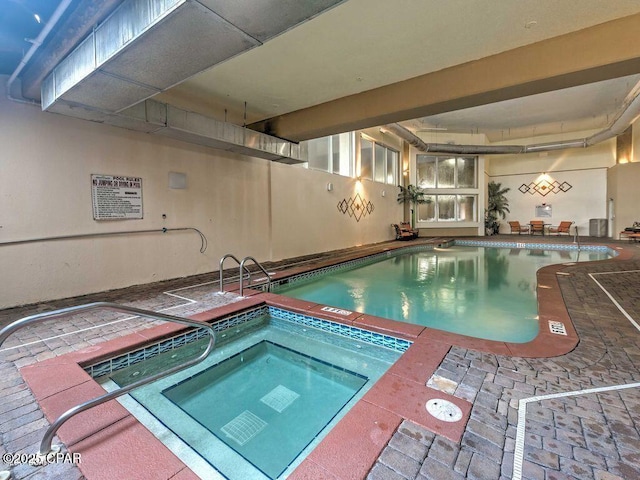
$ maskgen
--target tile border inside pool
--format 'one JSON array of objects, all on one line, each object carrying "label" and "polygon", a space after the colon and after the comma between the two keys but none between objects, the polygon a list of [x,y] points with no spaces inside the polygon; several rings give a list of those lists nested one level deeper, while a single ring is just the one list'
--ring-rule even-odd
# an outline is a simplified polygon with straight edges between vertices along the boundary
[{"label": "tile border inside pool", "polygon": [[[358,258],[308,271],[303,273],[292,275],[282,279],[271,281],[271,286],[276,288],[282,285],[296,282],[309,280],[318,276],[337,271],[342,271],[375,263],[383,259],[406,253],[434,250],[437,245],[431,244],[424,244],[411,246],[390,250],[368,255]],[[267,288],[264,284],[261,288]]]},{"label": "tile border inside pool", "polygon": [[[343,271],[375,263],[383,259],[409,253],[434,250],[439,245],[433,244],[424,244],[404,247],[373,254],[301,273],[296,274],[280,279],[271,281],[272,292],[277,293],[277,288],[283,285],[287,285],[310,280],[328,273]],[[594,245],[561,244],[545,243],[506,242],[455,239],[442,242],[441,248],[447,248],[451,246],[459,246],[505,248],[516,248],[526,250],[541,250],[578,251],[580,250],[607,253],[613,257],[617,256],[618,252],[608,246]],[[254,287],[265,291],[267,284]]]},{"label": "tile border inside pool", "polygon": [[525,250],[558,250],[565,251],[569,250],[574,251],[584,250],[587,251],[609,253],[613,258],[619,254],[610,247],[603,245],[589,245],[567,244],[539,243],[515,242],[493,241],[465,240],[456,239],[452,244],[456,246],[473,246],[484,247],[507,248],[517,248]]},{"label": "tile border inside pool", "polygon": [[[373,332],[368,330],[286,310],[281,308],[266,305],[234,315],[230,315],[214,322],[212,326],[218,333],[242,325],[266,315],[282,320],[360,341],[402,353],[406,351],[412,343],[411,341],[384,334]],[[109,359],[85,366],[84,370],[93,378],[101,377],[143,361],[165,352],[178,348],[209,335],[204,329],[196,329],[186,333],[180,334]]]}]

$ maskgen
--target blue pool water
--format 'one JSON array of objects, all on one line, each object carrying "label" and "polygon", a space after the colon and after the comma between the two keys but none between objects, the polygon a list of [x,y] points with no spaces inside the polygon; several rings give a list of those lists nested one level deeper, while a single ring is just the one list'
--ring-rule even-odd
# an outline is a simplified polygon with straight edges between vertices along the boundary
[{"label": "blue pool water", "polygon": [[[270,309],[271,313],[221,331],[217,347],[204,362],[136,390],[122,403],[203,479],[285,479],[338,421],[394,362],[408,346],[409,342],[297,314],[289,314],[293,319],[277,318],[278,309]],[[204,342],[200,340],[110,373],[110,380],[101,383],[109,390],[155,372],[180,359],[195,354]]]},{"label": "blue pool water", "polygon": [[[263,341],[246,350],[178,384],[163,391],[164,395],[205,428],[271,478],[277,478],[299,454],[367,382],[367,378],[267,341]],[[230,392],[234,393],[234,401],[228,401]],[[214,415],[211,408],[216,405]]]},{"label": "blue pool water", "polygon": [[552,250],[455,246],[450,248],[398,254],[372,264],[333,272],[313,279],[293,283],[279,287],[277,293],[318,303],[484,339],[521,343],[531,341],[538,333],[536,290],[536,271],[545,265],[609,258],[605,251]]}]

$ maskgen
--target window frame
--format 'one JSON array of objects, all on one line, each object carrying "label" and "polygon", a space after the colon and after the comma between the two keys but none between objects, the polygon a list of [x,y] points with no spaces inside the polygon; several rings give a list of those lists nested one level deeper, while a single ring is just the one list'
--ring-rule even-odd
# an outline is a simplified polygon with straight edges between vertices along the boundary
[{"label": "window frame", "polygon": [[[399,176],[401,159],[401,153],[394,148],[369,136],[364,133],[360,132],[356,148],[358,155],[358,177],[372,181],[379,184],[397,186],[401,181]],[[366,176],[362,175],[362,141],[364,140],[371,143],[371,176]],[[392,174],[393,178],[389,180],[389,152],[395,154],[395,158],[391,160],[392,168]],[[377,156],[376,152],[380,152],[383,158],[381,165],[377,164]],[[379,167],[382,171],[383,182],[375,179],[380,176],[377,171]]]},{"label": "window frame", "polygon": [[[431,208],[432,217],[425,219],[421,219],[420,210],[428,207],[421,205],[417,206],[417,224],[423,228],[444,228],[479,227],[483,221],[480,204],[483,197],[479,187],[479,176],[481,161],[480,156],[460,155],[442,155],[419,152],[413,155],[413,167],[412,178],[417,186],[423,188],[427,198],[432,200]],[[474,165],[474,187],[459,187],[460,181],[460,159],[473,159]],[[442,187],[439,176],[439,162],[443,160],[450,160],[454,158],[454,177],[453,186]],[[421,181],[419,184],[419,167],[420,157],[425,157],[433,159],[433,166],[430,173],[434,175],[433,182],[426,183],[433,186],[421,187]],[[454,196],[454,214],[452,219],[440,219],[441,211],[440,199],[444,196]],[[460,219],[464,197],[473,197],[474,203],[473,219]]]},{"label": "window frame", "polygon": [[[421,219],[420,210],[424,208],[429,208],[418,204],[417,221],[420,223],[426,223],[433,224],[438,223],[442,225],[449,225],[453,223],[459,224],[462,223],[474,225],[478,223],[478,208],[479,194],[475,193],[462,193],[458,192],[436,193],[429,192],[424,196],[432,201],[433,215],[433,219]],[[440,209],[441,209],[439,197],[452,196],[454,197],[454,218],[450,219],[440,219],[441,214]],[[474,213],[475,219],[461,219],[461,200],[465,197],[474,197],[475,208]]]},{"label": "window frame", "polygon": [[[460,156],[442,155],[423,153],[419,153],[415,155],[416,175],[416,186],[426,189],[433,189],[441,190],[448,189],[454,189],[458,190],[465,189],[478,189],[478,156]],[[434,187],[422,187],[418,183],[418,157],[422,157],[433,158],[435,161],[434,169],[435,175]],[[474,179],[473,186],[459,186],[460,180],[460,171],[459,164],[461,159],[474,160]],[[448,186],[444,187],[440,186],[440,163],[444,160],[450,160],[454,159],[453,175],[454,177],[453,186]]]},{"label": "window frame", "polygon": [[[356,139],[355,132],[344,132],[346,133],[331,135],[310,140],[307,142],[325,140],[327,143],[326,148],[327,152],[326,163],[326,168],[319,168],[307,160],[307,168],[313,170],[321,171],[350,178],[354,178],[356,170]],[[339,165],[336,172],[335,163],[334,138],[343,135],[347,135],[349,144],[346,148],[348,149],[348,158],[344,160],[340,159],[338,162]],[[348,166],[348,174],[341,173],[343,162],[347,162]]]}]

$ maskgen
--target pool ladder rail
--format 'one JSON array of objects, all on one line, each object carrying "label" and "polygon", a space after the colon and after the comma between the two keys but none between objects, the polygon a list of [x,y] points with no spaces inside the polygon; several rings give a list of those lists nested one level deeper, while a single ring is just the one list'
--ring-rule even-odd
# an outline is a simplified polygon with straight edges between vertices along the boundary
[{"label": "pool ladder rail", "polygon": [[[118,312],[135,314],[137,316],[175,323],[206,330],[209,335],[208,345],[200,355],[190,360],[139,380],[129,385],[104,394],[91,400],[79,404],[69,409],[50,425],[43,437],[38,454],[44,464],[47,455],[52,452],[57,453],[61,446],[52,444],[54,435],[65,422],[77,414],[125,394],[132,390],[155,381],[201,362],[205,359],[214,348],[216,339],[216,333],[212,326],[204,322],[199,321],[108,302],[96,302],[77,306],[65,308],[24,317],[11,323],[0,331],[0,347],[10,335],[22,328],[51,319],[58,318],[82,312],[94,310],[109,310]],[[0,479],[10,478],[10,472],[0,470]]]},{"label": "pool ladder rail", "polygon": [[232,258],[239,266],[239,280],[240,284],[239,289],[239,294],[242,298],[245,277],[244,273],[246,272],[247,285],[251,285],[251,271],[244,265],[248,261],[252,261],[265,275],[266,279],[267,291],[271,291],[271,275],[266,270],[254,257],[248,256],[245,257],[240,261],[235,255],[228,253],[221,258],[219,264],[219,292],[224,294],[223,279],[223,273],[224,263],[227,258]]}]

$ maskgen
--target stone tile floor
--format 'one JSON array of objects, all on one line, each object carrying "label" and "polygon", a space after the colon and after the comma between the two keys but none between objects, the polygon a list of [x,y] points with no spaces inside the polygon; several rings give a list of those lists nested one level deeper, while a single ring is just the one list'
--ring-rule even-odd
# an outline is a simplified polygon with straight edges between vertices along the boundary
[{"label": "stone tile floor", "polygon": [[[408,421],[402,423],[368,475],[369,480],[420,479],[503,479],[560,480],[577,479],[614,480],[640,479],[640,332],[637,324],[640,320],[640,244],[606,241],[633,249],[635,257],[627,261],[608,261],[567,267],[568,276],[558,277],[565,302],[581,339],[576,349],[565,356],[546,359],[531,359],[499,356],[456,347],[452,348],[434,375],[447,379],[454,394],[474,404],[461,444],[454,443]],[[17,370],[22,366],[137,331],[150,325],[150,321],[102,311],[83,314],[30,327],[15,334],[0,349],[0,453],[35,453],[48,423]],[[217,275],[209,274],[0,311],[0,327],[26,315],[94,301],[109,301],[186,316],[237,300],[232,294],[217,295]],[[81,479],[82,473],[71,463],[59,463],[41,467],[22,465],[11,468],[13,479]],[[348,254],[352,249],[264,265],[270,270]],[[536,242],[572,241],[566,237],[535,237]],[[624,315],[594,279],[606,290],[628,315]],[[605,240],[583,238],[593,243]],[[6,464],[0,464],[0,470],[8,468]],[[491,239],[505,240],[502,235]]]}]

